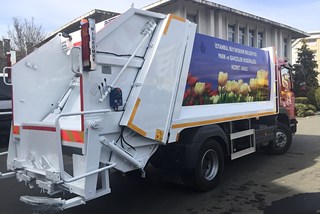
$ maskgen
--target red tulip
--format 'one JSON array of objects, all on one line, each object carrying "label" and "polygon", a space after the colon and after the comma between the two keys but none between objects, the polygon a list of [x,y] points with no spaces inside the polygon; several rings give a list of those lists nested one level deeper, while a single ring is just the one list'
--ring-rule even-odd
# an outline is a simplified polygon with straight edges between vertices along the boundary
[{"label": "red tulip", "polygon": [[212,88],[212,83],[205,83],[205,89],[206,91],[210,91]]},{"label": "red tulip", "polygon": [[218,95],[218,91],[216,90],[212,90],[210,93],[210,97],[213,96]]},{"label": "red tulip", "polygon": [[194,86],[198,80],[198,78],[197,77],[193,77],[191,76],[188,81],[187,83],[191,86]]}]

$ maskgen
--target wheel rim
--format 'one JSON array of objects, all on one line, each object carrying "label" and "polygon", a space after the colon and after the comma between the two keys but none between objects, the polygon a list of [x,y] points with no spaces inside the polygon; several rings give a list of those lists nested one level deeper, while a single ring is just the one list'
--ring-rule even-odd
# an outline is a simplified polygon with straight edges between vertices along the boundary
[{"label": "wheel rim", "polygon": [[217,175],[219,166],[219,162],[218,155],[216,151],[212,149],[208,150],[207,150],[203,156],[201,162],[201,167],[203,178],[209,181],[211,181]]},{"label": "wheel rim", "polygon": [[279,130],[277,130],[276,135],[276,147],[278,148],[282,148],[286,145],[287,141],[287,137],[285,133],[283,131]]}]

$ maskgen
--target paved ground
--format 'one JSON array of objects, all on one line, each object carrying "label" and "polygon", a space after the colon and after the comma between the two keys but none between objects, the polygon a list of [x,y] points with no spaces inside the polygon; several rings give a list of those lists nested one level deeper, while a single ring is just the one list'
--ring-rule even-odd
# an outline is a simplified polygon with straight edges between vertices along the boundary
[{"label": "paved ground", "polygon": [[[137,213],[141,214],[148,213],[181,213],[194,214],[210,213],[229,214],[234,213],[299,214],[320,213],[320,116],[299,119],[299,130],[290,149],[285,155],[277,156],[270,156],[261,152],[227,163],[223,181],[217,189],[207,193],[199,193],[183,186],[163,181],[158,171],[150,168],[147,179],[142,179],[134,174],[125,177],[115,174],[111,180],[112,193],[108,195],[90,202],[83,206],[64,211],[65,214],[98,213]],[[19,195],[39,195],[39,190],[30,190],[22,184],[12,179],[0,181],[0,213],[32,213],[32,209],[19,201]],[[0,168],[5,168],[1,161]]]}]

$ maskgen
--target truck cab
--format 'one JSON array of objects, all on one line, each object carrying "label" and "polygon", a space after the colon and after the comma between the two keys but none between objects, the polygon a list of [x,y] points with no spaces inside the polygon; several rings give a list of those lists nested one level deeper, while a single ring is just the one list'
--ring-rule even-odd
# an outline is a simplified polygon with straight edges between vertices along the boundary
[{"label": "truck cab", "polygon": [[277,70],[279,74],[278,78],[279,78],[278,84],[279,92],[279,100],[280,106],[279,104],[280,109],[279,111],[280,115],[284,113],[287,117],[288,122],[290,125],[291,132],[294,133],[297,131],[297,121],[295,117],[295,95],[293,91],[293,78],[292,74],[293,68],[291,64],[284,60],[277,59]]},{"label": "truck cab", "polygon": [[11,87],[5,84],[3,80],[5,78],[2,73],[1,75],[0,73],[0,140],[0,145],[5,144],[8,142],[10,131],[12,116],[11,88]]}]

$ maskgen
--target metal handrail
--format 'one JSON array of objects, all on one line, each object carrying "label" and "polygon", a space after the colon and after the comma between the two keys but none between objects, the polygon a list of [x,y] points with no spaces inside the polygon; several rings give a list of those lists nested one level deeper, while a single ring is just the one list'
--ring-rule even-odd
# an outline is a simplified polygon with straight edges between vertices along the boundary
[{"label": "metal handrail", "polygon": [[116,166],[116,163],[107,162],[109,163],[106,163],[111,165],[109,165],[99,169],[95,170],[92,171],[81,175],[76,177],[70,178],[72,179],[65,180],[62,182],[67,183],[68,183],[81,179],[85,177],[87,177],[91,175],[96,174],[103,171],[107,170]]},{"label": "metal handrail", "polygon": [[[72,54],[73,50],[78,49],[79,49],[79,52],[81,50],[80,47],[72,47],[70,50],[70,54],[71,60],[70,58],[71,62],[71,69],[75,74],[79,75],[82,73],[80,72],[79,72],[75,70],[74,71],[73,64],[73,58]],[[79,65],[80,68],[80,63]],[[80,60],[78,61],[80,62]]]},{"label": "metal handrail", "polygon": [[59,128],[60,129],[59,121],[61,117],[74,116],[80,115],[102,113],[106,113],[111,111],[111,109],[106,109],[102,110],[97,110],[85,111],[70,113],[65,113],[58,115],[55,121],[55,126]]},{"label": "metal handrail", "polygon": [[13,83],[8,83],[6,80],[6,74],[5,70],[10,69],[12,69],[12,67],[4,67],[2,71],[3,75],[3,81],[6,85],[11,86],[12,84]]},{"label": "metal handrail", "polygon": [[[60,133],[61,133],[60,123],[59,122],[60,118],[64,117],[82,115],[89,114],[93,114],[106,113],[111,111],[111,109],[105,109],[103,110],[99,110],[85,111],[70,113],[65,113],[58,115],[56,119],[55,120],[56,133],[58,133],[59,139],[59,141],[57,138],[57,143],[59,147],[59,154],[60,152],[61,156],[59,156],[59,164],[61,172],[61,177],[63,181],[64,177],[64,172],[65,174],[63,161],[62,154],[62,145]],[[105,168],[104,170],[106,170]]]}]

